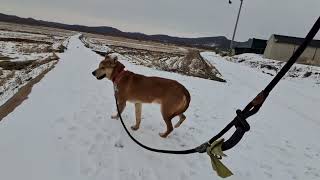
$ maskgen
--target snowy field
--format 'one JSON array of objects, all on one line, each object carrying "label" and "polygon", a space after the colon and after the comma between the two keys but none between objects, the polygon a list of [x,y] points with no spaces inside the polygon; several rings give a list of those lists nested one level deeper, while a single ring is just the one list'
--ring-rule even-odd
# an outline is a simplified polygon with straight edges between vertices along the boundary
[{"label": "snowy field", "polygon": [[[159,47],[167,46],[163,44],[159,45],[161,43],[143,42],[139,42],[147,47],[144,47],[134,43],[127,42],[123,38],[122,41],[116,41],[120,44],[112,44],[110,45],[108,40],[104,39],[91,38],[87,36],[82,36],[81,39],[85,45],[87,47],[101,54],[107,53],[114,52],[118,53],[125,57],[126,60],[133,64],[140,65],[159,70],[164,71],[174,72],[195,77],[220,81],[224,81],[223,78],[219,72],[212,64],[208,62],[200,56],[200,50],[192,48],[184,49],[183,51],[179,50],[181,47],[171,45],[171,51]],[[157,44],[159,48],[157,50]]]},{"label": "snowy field", "polygon": [[[50,34],[50,35],[38,32],[33,33],[29,32],[21,32],[13,31],[15,25],[10,25],[8,30],[0,30],[0,106],[6,102],[16,93],[32,79],[36,77],[44,71],[52,67],[57,62],[58,58],[55,53],[63,52],[68,42],[68,36],[61,36]],[[21,27],[22,31],[25,27]]]},{"label": "snowy field", "polygon": [[[28,99],[12,113],[0,122],[0,179],[13,180],[107,180],[133,180],[137,179],[154,180],[161,179],[194,180],[219,179],[212,170],[209,158],[206,154],[180,155],[169,155],[152,153],[140,148],[129,139],[119,121],[109,118],[115,111],[112,83],[106,80],[97,81],[91,74],[102,58],[84,46],[76,35],[70,39],[68,50],[60,55],[60,61],[53,70],[49,72],[41,82],[35,85]],[[235,173],[229,180],[252,180],[281,179],[320,180],[320,145],[317,138],[320,137],[320,94],[320,86],[308,79],[289,79],[284,80],[275,88],[259,113],[250,119],[251,129],[238,146],[225,153],[229,156],[222,161]],[[273,77],[252,68],[228,61],[213,53],[202,53],[203,57],[217,67],[228,83],[223,83],[156,70],[128,63],[124,57],[118,56],[130,71],[143,74],[165,77],[177,80],[187,87],[191,95],[191,104],[186,113],[187,120],[166,139],[162,139],[157,134],[165,129],[158,105],[144,105],[142,123],[140,129],[132,134],[148,146],[169,149],[187,149],[199,145],[213,136],[235,116],[235,109],[244,107]],[[128,104],[123,116],[128,126],[134,123],[133,105]]]},{"label": "snowy field", "polygon": [[[263,58],[263,56],[258,54],[247,53],[243,54],[230,57],[225,58],[230,61],[251,67],[263,73],[267,74],[271,76],[275,76],[285,64],[285,63],[286,62],[269,59]],[[301,64],[294,64],[293,66],[285,76],[284,78],[291,79],[291,80],[296,79],[303,80],[307,79],[307,81],[313,80],[316,84],[320,84],[320,67],[316,66],[307,65]]]},{"label": "snowy field", "polygon": [[0,95],[0,106],[10,99],[13,95],[17,93],[21,87],[25,86],[31,79],[35,78],[39,75],[44,71],[52,67],[58,61],[51,61],[51,62],[44,64],[32,69],[23,70],[12,72],[13,71],[2,70],[2,73],[4,73],[0,76],[0,80],[2,77],[6,77],[10,76],[12,78],[10,78],[2,84],[1,83],[0,90],[1,94]]},{"label": "snowy field", "polygon": [[[65,36],[54,36],[42,34],[25,33],[13,31],[6,31],[0,30],[0,55],[1,56],[5,57],[9,60],[16,61],[39,60],[47,58],[52,55],[52,52],[59,52],[61,47],[62,50],[63,46],[67,37]],[[6,39],[10,39],[10,41],[6,40],[1,40],[2,38]]]},{"label": "snowy field", "polygon": [[90,43],[95,44],[107,44],[108,46],[123,47],[131,48],[150,51],[162,52],[174,54],[181,54],[183,55],[189,51],[187,50],[192,48],[188,47],[178,46],[174,45],[161,43],[151,41],[135,40],[127,38],[110,36],[107,36],[92,34],[85,33],[84,35],[88,40]]}]

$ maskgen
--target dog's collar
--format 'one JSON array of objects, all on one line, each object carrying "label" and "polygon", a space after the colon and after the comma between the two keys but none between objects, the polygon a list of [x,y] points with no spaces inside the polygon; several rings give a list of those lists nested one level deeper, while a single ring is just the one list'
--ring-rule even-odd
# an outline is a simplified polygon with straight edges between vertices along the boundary
[{"label": "dog's collar", "polygon": [[116,84],[120,81],[120,79],[124,76],[127,71],[125,69],[124,71],[124,67],[122,70],[115,75],[112,79],[113,83]]}]

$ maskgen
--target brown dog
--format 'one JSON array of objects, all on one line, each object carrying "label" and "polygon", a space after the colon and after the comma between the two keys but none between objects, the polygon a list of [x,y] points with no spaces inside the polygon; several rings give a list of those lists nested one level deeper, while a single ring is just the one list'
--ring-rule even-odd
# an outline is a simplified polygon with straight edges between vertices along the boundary
[{"label": "brown dog", "polygon": [[[171,121],[175,116],[179,116],[180,119],[174,128],[178,128],[187,117],[183,114],[189,106],[190,100],[190,95],[187,89],[182,85],[176,81],[158,77],[148,77],[128,71],[124,71],[124,65],[117,60],[117,56],[106,55],[105,59],[100,63],[98,68],[91,73],[99,80],[106,78],[113,81],[117,92],[116,94],[120,113],[122,113],[126,105],[127,101],[134,103],[135,105],[136,124],[130,128],[133,130],[138,130],[141,122],[141,115],[142,103],[159,103],[161,106],[161,113],[168,129],[163,133],[159,133],[160,136],[164,138],[168,136],[173,130],[172,122]],[[111,118],[119,118],[118,114]]]}]

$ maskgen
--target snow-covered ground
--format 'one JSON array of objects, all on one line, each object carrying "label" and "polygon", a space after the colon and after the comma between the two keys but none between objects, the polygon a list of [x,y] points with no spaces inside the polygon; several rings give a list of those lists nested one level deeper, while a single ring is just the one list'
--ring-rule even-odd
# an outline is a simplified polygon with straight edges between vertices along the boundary
[{"label": "snow-covered ground", "polygon": [[[233,62],[246,65],[247,66],[254,68],[261,72],[262,72],[271,76],[275,76],[280,70],[284,65],[287,62],[274,60],[263,58],[263,56],[262,55],[249,53],[244,53],[246,54],[242,54],[231,57],[227,57],[226,59]],[[290,71],[286,74],[284,78],[296,79],[296,80],[300,79],[306,80],[304,79],[313,80],[316,84],[320,84],[320,67],[316,66],[307,65],[301,64],[294,64]]]},{"label": "snow-covered ground", "polygon": [[94,39],[81,36],[81,40],[86,46],[94,51],[102,52],[107,53],[108,53],[112,50],[109,47],[104,45],[98,41],[94,41]]},{"label": "snow-covered ground", "polygon": [[[18,92],[20,88],[24,86],[32,79],[36,77],[42,73],[44,71],[52,67],[57,61],[51,61],[51,62],[44,64],[32,69],[27,69],[23,70],[15,71],[2,70],[2,75],[0,75],[0,79],[7,79],[0,87],[0,106],[2,105],[9,100],[12,96]],[[6,78],[10,76],[12,77],[10,78]]]},{"label": "snow-covered ground", "polygon": [[[194,179],[219,179],[212,170],[209,158],[206,154],[178,155],[169,155],[152,153],[140,148],[130,140],[123,130],[119,121],[110,119],[115,110],[112,83],[105,80],[97,81],[91,74],[102,58],[85,47],[75,35],[70,40],[69,47],[66,52],[60,55],[60,60],[56,67],[46,75],[42,81],[34,86],[28,100],[23,102],[16,110],[0,122],[0,173],[1,179],[19,180],[77,180],[96,179],[127,180],[142,179],[150,180],[163,179],[179,179],[183,180]],[[262,179],[299,179],[304,180],[320,179],[320,145],[317,138],[320,137],[320,97],[320,87],[307,80],[296,81],[291,79],[284,79],[274,90],[259,113],[250,119],[251,131],[246,134],[242,142],[234,148],[225,153],[229,156],[222,161],[235,173],[230,179],[251,180]],[[196,146],[210,138],[228,123],[234,117],[236,108],[242,108],[273,78],[251,68],[227,61],[213,53],[202,53],[202,56],[215,65],[223,75],[228,83],[223,83],[156,70],[128,63],[121,55],[120,59],[130,71],[147,75],[154,75],[178,80],[189,89],[192,98],[190,106],[186,113],[188,119],[166,139],[159,138],[158,132],[163,131],[164,125],[158,105],[144,105],[141,128],[132,134],[146,144],[153,147],[169,149],[185,149]],[[128,126],[134,123],[134,113],[132,104],[128,104],[123,116]]]},{"label": "snow-covered ground", "polygon": [[[52,36],[40,34],[25,33],[12,31],[0,31],[0,39],[2,38],[9,39],[14,39],[11,41],[6,41],[8,40],[0,41],[0,57],[3,56],[13,61],[39,60],[47,58],[52,55],[52,52],[62,52],[63,48],[65,42],[67,42],[67,37],[61,36]],[[37,41],[39,43],[30,42],[26,40]],[[24,39],[26,42],[23,42]]]},{"label": "snow-covered ground", "polygon": [[[10,99],[19,89],[25,85],[32,79],[36,77],[44,71],[50,68],[57,62],[58,58],[55,53],[64,50],[68,42],[68,38],[63,36],[51,36],[39,34],[17,32],[13,31],[0,31],[0,99],[0,106]],[[33,43],[21,41],[22,40],[41,40],[40,43]],[[8,41],[7,38],[19,38]],[[7,61],[13,65],[4,65]],[[21,64],[26,63],[25,66]],[[28,63],[27,61],[31,62],[33,63]],[[14,66],[19,68],[12,67]]]},{"label": "snow-covered ground", "polygon": [[[11,42],[4,41],[0,41],[0,55],[8,58],[9,60],[14,61],[20,61],[35,60],[39,60],[44,59],[52,55],[52,53],[50,52],[44,52],[52,45],[40,44],[40,45],[32,43],[23,43],[23,44]],[[27,53],[23,51],[29,51],[32,53]],[[37,49],[37,51],[34,50]]]}]

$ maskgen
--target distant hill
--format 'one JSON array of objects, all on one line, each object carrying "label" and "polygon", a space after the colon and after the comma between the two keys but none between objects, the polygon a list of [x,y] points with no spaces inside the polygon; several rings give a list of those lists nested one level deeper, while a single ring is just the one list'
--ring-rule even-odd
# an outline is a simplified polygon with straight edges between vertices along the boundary
[{"label": "distant hill", "polygon": [[[112,27],[104,26],[92,27],[81,25],[70,25],[61,23],[44,21],[42,20],[38,20],[31,18],[23,18],[16,16],[12,15],[8,15],[0,13],[0,21],[7,22],[37,26],[41,26],[59,28],[69,30],[98,34],[124,37],[133,39],[157,41],[158,42],[175,44],[180,45],[199,47],[212,49],[216,48],[223,49],[227,49],[230,44],[230,40],[223,36],[211,37],[189,38],[176,37],[165,35],[159,34],[161,35],[147,35],[142,33],[128,32],[124,32]],[[244,46],[249,42],[236,42],[233,44]]]}]

